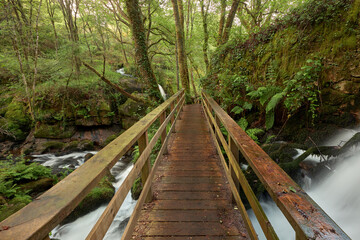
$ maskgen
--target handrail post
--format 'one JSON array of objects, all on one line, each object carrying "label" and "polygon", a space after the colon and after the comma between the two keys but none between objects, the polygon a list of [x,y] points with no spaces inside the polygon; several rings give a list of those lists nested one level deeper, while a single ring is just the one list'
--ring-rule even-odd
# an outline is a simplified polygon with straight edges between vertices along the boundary
[{"label": "handrail post", "polygon": [[[219,128],[220,129],[221,128],[221,124],[220,120],[216,114],[215,115],[215,120],[216,124]],[[221,141],[219,137],[219,136],[216,135],[216,138],[219,143],[221,142]],[[216,130],[215,129],[215,125],[213,131],[214,129],[214,133]]]},{"label": "handrail post", "polygon": [[[229,148],[233,155],[236,161],[236,162],[240,164],[239,161],[239,150],[236,145],[234,141],[230,135],[229,133],[228,136],[228,142]],[[233,180],[236,187],[240,194],[240,183],[238,177],[237,177],[233,167],[229,160],[229,170],[231,174],[231,176]],[[234,197],[233,196],[233,201],[235,201]]]},{"label": "handrail post", "polygon": [[[167,133],[167,129],[165,126],[165,128],[161,134],[161,144],[163,145],[165,142],[166,137]],[[166,111],[164,111],[160,116],[160,125],[162,125],[166,118]],[[168,150],[167,152],[167,148],[165,145],[165,148],[164,153],[167,154]]]},{"label": "handrail post", "polygon": [[[172,112],[175,107],[175,101],[173,101],[170,106],[170,112]],[[171,118],[171,124],[172,126],[175,121],[175,113]],[[172,131],[172,133],[175,133],[176,132],[175,127],[174,127]],[[178,112],[180,111],[178,110],[177,110]]]},{"label": "handrail post", "polygon": [[[150,158],[148,158],[141,171],[141,176],[142,186],[145,186],[145,184],[149,175],[151,166],[150,163]],[[147,129],[144,133],[138,140],[139,152],[139,154],[140,156],[145,149],[148,144],[148,133]],[[152,199],[152,189],[150,188],[146,198],[145,202],[150,202]]]}]

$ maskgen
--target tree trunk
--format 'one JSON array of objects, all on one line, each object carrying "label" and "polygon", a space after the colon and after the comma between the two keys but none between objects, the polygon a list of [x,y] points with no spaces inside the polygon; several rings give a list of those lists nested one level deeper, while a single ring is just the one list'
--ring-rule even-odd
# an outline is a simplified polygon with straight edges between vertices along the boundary
[{"label": "tree trunk", "polygon": [[174,14],[175,22],[176,35],[177,47],[178,58],[180,74],[181,83],[187,94],[188,95],[190,95],[189,76],[188,72],[187,59],[185,51],[184,34],[184,26],[179,13],[178,1],[182,7],[182,0],[171,0],[173,5]]},{"label": "tree trunk", "polygon": [[204,60],[206,68],[206,73],[210,72],[209,71],[210,66],[208,56],[208,41],[209,37],[207,25],[207,16],[210,3],[209,1],[205,11],[204,0],[202,0],[200,1],[201,7],[201,12],[203,23],[204,38],[203,49]]},{"label": "tree trunk", "polygon": [[126,0],[126,5],[127,11],[131,25],[131,29],[134,41],[135,49],[135,59],[138,65],[140,73],[142,77],[149,85],[151,89],[150,95],[157,99],[161,99],[159,90],[156,79],[150,61],[148,57],[148,51],[146,43],[145,30],[143,22],[142,15],[138,0]]},{"label": "tree trunk", "polygon": [[236,12],[238,8],[240,1],[241,0],[234,0],[231,7],[230,11],[227,18],[223,34],[222,39],[222,44],[224,44],[229,40],[230,32]]},{"label": "tree trunk", "polygon": [[225,21],[226,7],[226,0],[221,0],[221,9],[219,25],[218,34],[217,44],[218,46],[221,45],[222,38],[224,25]]}]

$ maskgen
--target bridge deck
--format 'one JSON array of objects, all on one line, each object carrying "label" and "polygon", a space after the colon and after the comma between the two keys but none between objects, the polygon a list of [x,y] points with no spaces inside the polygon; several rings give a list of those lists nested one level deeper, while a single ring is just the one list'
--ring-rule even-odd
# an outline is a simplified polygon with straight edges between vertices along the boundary
[{"label": "bridge deck", "polygon": [[133,239],[145,239],[149,240],[162,239],[249,239],[240,214],[233,206],[231,200],[231,192],[214,145],[200,104],[186,105],[176,126],[176,133],[173,134],[168,147],[169,153],[162,158],[153,183],[154,195],[154,200],[150,203],[145,204],[142,209],[133,234]]}]

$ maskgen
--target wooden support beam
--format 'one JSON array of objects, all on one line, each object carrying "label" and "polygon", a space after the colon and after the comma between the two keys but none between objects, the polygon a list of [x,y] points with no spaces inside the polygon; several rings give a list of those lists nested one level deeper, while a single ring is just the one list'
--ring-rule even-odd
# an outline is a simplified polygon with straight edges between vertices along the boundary
[{"label": "wooden support beam", "polygon": [[[240,165],[239,160],[239,151],[235,143],[232,139],[230,135],[228,135],[228,142],[229,148],[235,159],[238,165],[239,163]],[[239,180],[236,175],[236,174],[232,165],[229,160],[229,170],[231,174],[232,179],[234,180],[234,185],[235,183],[236,188],[239,192],[240,194],[240,184]]]},{"label": "wooden support beam", "polygon": [[[268,192],[279,208],[283,213],[295,231],[298,239],[315,239],[319,238],[318,234],[321,234],[321,239],[350,239],[344,231],[316,204],[305,191],[298,186],[248,135],[237,124],[214,100],[203,93],[203,96],[219,118],[241,152]],[[240,176],[241,168],[236,176]]]},{"label": "wooden support beam", "polygon": [[[117,161],[129,150],[160,115],[168,108],[171,103],[177,99],[179,95],[184,96],[184,89],[175,94],[139,121],[100,151],[94,156],[56,185],[29,204],[17,212],[0,223],[0,226],[7,226],[8,230],[0,231],[0,239],[13,239],[22,240],[29,239],[33,240],[42,239],[47,236],[50,231],[72,212],[83,199]],[[141,169],[133,169],[137,174],[128,179],[123,189],[125,189],[121,194],[126,196],[134,181],[139,174]],[[120,206],[123,200],[121,195],[116,201]],[[110,211],[109,215],[116,214]]]},{"label": "wooden support beam", "polygon": [[[141,172],[141,176],[142,186],[144,186],[148,178],[151,167],[150,158],[147,158],[146,162],[142,168]],[[147,131],[138,139],[139,155],[139,156],[143,153],[148,144],[148,131]],[[150,187],[148,193],[146,193],[146,202],[150,202],[152,199],[152,190]]]}]

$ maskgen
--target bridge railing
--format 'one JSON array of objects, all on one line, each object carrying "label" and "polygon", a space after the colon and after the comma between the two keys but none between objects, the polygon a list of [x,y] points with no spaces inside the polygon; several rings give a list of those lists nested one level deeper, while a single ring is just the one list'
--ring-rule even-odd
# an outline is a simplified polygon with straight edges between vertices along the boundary
[{"label": "bridge railing", "polygon": [[[150,201],[152,196],[149,181],[146,180],[151,178],[151,166],[149,158],[153,148],[160,137],[162,146],[158,156],[166,151],[167,140],[174,128],[177,119],[184,103],[184,91],[181,90],[166,101],[139,121],[65,178],[53,187],[22,209],[0,223],[0,239],[5,240],[40,239],[48,239],[49,232],[71,213],[76,207],[97,184],[101,179],[115,164],[134,144],[138,143],[140,155],[130,172],[104,211],[102,215],[89,234],[87,239],[102,239],[105,235],[114,218],[137,177],[141,174],[141,178],[144,186],[139,201]],[[160,125],[157,131],[150,141],[148,139],[148,129],[158,118],[160,121]],[[167,128],[170,121],[171,127],[169,132]]]},{"label": "bridge railing", "polygon": [[[215,142],[233,193],[234,200],[235,200],[243,217],[249,233],[252,239],[258,239],[239,195],[239,189],[243,191],[254,212],[267,239],[279,239],[259,203],[244,175],[239,164],[239,153],[241,153],[264,186],[266,190],[292,226],[296,235],[296,239],[350,239],[342,229],[311,199],[309,195],[290,178],[243,130],[213,99],[205,93],[202,93],[202,104]],[[220,128],[222,123],[228,134],[228,142],[224,137]],[[227,164],[221,150],[221,145],[225,151],[229,163]]]}]

